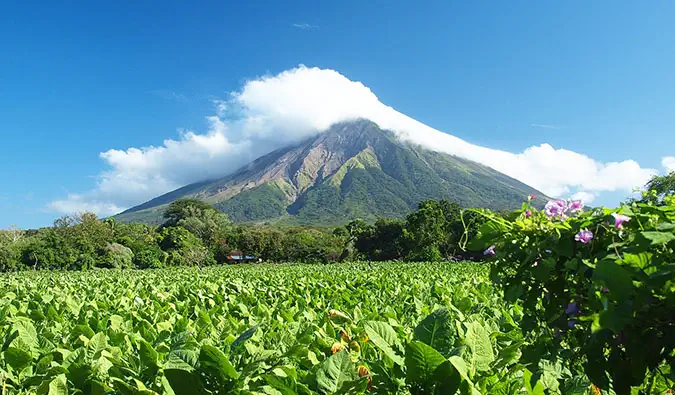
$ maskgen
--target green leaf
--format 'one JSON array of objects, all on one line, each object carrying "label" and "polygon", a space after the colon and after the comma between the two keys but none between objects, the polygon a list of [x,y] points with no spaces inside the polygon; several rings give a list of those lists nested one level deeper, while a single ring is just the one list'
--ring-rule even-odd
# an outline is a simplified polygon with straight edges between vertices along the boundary
[{"label": "green leaf", "polygon": [[89,341],[87,345],[86,356],[87,360],[92,360],[97,358],[100,356],[100,352],[104,350],[108,347],[107,337],[105,333],[99,332],[92,337]]},{"label": "green leaf", "polygon": [[415,329],[415,338],[420,341],[432,347],[444,355],[449,355],[454,343],[453,328],[453,324],[450,313],[446,308],[441,308],[428,315]]},{"label": "green leaf", "polygon": [[675,234],[668,232],[648,231],[640,232],[640,235],[651,243],[651,245],[661,245],[666,244],[674,240],[675,240]]},{"label": "green leaf", "polygon": [[199,358],[200,366],[200,370],[204,371],[224,382],[231,380],[235,380],[240,376],[225,354],[215,347],[208,345],[203,345],[200,352]]},{"label": "green leaf", "polygon": [[392,347],[394,344],[398,344],[398,339],[395,330],[387,323],[379,321],[369,321],[364,324],[364,329],[367,335],[376,347],[380,349],[383,353],[393,360],[397,364],[401,366],[404,364],[404,359],[395,353]]},{"label": "green leaf", "polygon": [[25,367],[31,364],[33,360],[32,356],[30,352],[26,350],[13,347],[8,347],[4,352],[4,359],[8,365],[12,367],[15,371],[19,371]]},{"label": "green leaf", "polygon": [[48,395],[67,395],[68,393],[67,379],[65,374],[59,374],[51,380],[43,383],[38,389],[38,393]]},{"label": "green leaf", "polygon": [[199,377],[198,373],[180,369],[164,369],[164,376],[174,394],[177,395],[187,395],[207,393]]},{"label": "green leaf", "polygon": [[633,291],[632,275],[629,270],[610,259],[602,259],[597,265],[594,271],[593,276],[595,280],[599,280],[604,282],[612,295],[614,295],[616,299],[624,300],[628,298]]},{"label": "green leaf", "polygon": [[629,265],[637,268],[641,270],[645,269],[647,267],[651,264],[653,253],[644,252],[638,254],[624,253],[622,262]]},{"label": "green leaf", "polygon": [[490,369],[490,364],[495,360],[495,356],[489,334],[482,324],[474,321],[469,324],[465,337],[465,341],[471,351],[470,364],[473,371],[485,371]]},{"label": "green leaf", "polygon": [[412,341],[406,348],[405,364],[406,368],[406,377],[409,384],[416,384],[425,387],[429,386],[432,379],[437,368],[446,361],[445,357],[432,347],[419,341]]},{"label": "green leaf", "polygon": [[178,350],[173,350],[167,355],[166,360],[164,367],[166,369],[193,371],[198,362],[199,356],[197,352],[193,350],[180,349]]},{"label": "green leaf", "polygon": [[337,392],[344,382],[354,380],[356,377],[355,367],[347,351],[343,349],[342,351],[335,353],[320,364],[316,372],[316,380],[320,390],[324,392]]},{"label": "green leaf", "polygon": [[151,369],[155,369],[158,365],[158,354],[156,350],[152,346],[149,342],[141,339],[139,342],[139,357],[142,364],[146,367]]},{"label": "green leaf", "polygon": [[122,330],[122,326],[124,322],[124,318],[118,315],[111,315],[109,319],[110,327],[111,330],[115,332],[119,332]]},{"label": "green leaf", "polygon": [[261,324],[257,324],[244,332],[239,336],[238,336],[232,344],[232,347],[235,348],[239,346],[249,339],[253,336],[260,325]]},{"label": "green leaf", "polygon": [[459,371],[451,361],[447,360],[438,367],[434,373],[434,380],[436,383],[436,393],[441,394],[455,394],[462,382],[463,378]]},{"label": "green leaf", "polygon": [[539,375],[533,375],[533,373],[526,368],[523,372],[523,379],[526,390],[529,395],[545,395],[545,390],[544,385],[539,379]]},{"label": "green leaf", "polygon": [[267,384],[278,391],[283,395],[297,395],[297,382],[295,377],[290,376],[280,369],[278,370],[276,369],[272,372],[275,374],[267,374],[263,375],[263,377],[267,383]]}]

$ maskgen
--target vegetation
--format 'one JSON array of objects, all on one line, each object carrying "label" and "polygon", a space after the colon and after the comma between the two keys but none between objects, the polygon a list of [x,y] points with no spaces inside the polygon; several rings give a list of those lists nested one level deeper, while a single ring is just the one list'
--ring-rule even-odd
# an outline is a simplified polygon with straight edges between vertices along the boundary
[{"label": "vegetation", "polygon": [[576,371],[583,372],[602,390],[612,390],[619,394],[628,394],[637,387],[642,393],[660,394],[672,387],[675,371],[675,195],[664,195],[656,202],[648,194],[644,202],[637,202],[612,210],[604,208],[582,213],[579,202],[550,202],[542,213],[525,204],[521,210],[502,218],[483,211],[490,221],[483,225],[473,243],[479,248],[486,247],[486,253],[493,256],[492,279],[503,288],[506,300],[523,306],[522,329],[535,335],[526,337],[533,342],[529,349],[523,349],[522,363],[535,364],[543,358],[567,357]]},{"label": "vegetation", "polygon": [[356,263],[340,265],[263,265],[231,267],[165,269],[152,271],[28,272],[6,275],[0,279],[0,332],[4,345],[0,358],[0,383],[12,393],[35,392],[56,394],[113,392],[126,394],[265,393],[428,393],[449,394],[457,390],[466,394],[515,393],[528,386],[532,376],[541,378],[533,383],[557,389],[588,388],[590,382],[569,372],[562,357],[527,367],[518,363],[519,349],[527,343],[519,324],[522,308],[505,302],[491,286],[485,269],[473,264],[431,264]]},{"label": "vegetation", "polygon": [[[615,209],[599,208],[585,211],[581,201],[549,201],[540,212],[534,205],[534,195],[515,212],[497,213],[483,209],[465,209],[446,201],[424,201],[404,219],[355,220],[333,230],[232,225],[224,214],[198,200],[180,200],[171,204],[160,227],[98,219],[90,214],[59,219],[51,228],[25,232],[14,229],[0,232],[0,267],[7,272],[22,269],[108,269],[73,272],[26,271],[6,274],[0,280],[0,383],[10,393],[168,393],[301,394],[305,393],[518,394],[673,394],[675,369],[675,202],[670,175],[652,179],[654,190]],[[274,261],[327,262],[361,259],[371,261],[331,265],[269,265],[215,266],[235,249]],[[178,268],[141,271],[111,269],[158,268],[167,266]],[[435,262],[407,264],[402,260]],[[468,258],[482,262],[456,262]]]},{"label": "vegetation", "polygon": [[0,271],[51,269],[76,270],[98,268],[158,268],[166,266],[207,266],[223,262],[231,252],[241,252],[275,262],[330,262],[359,259],[378,260],[439,260],[460,256],[465,257],[460,247],[476,230],[483,217],[463,212],[458,205],[444,201],[425,201],[404,220],[381,218],[372,225],[362,220],[352,221],[345,226],[332,229],[303,227],[285,228],[245,225],[234,226],[223,213],[197,199],[179,199],[168,206],[164,214],[164,223],[158,227],[137,223],[127,224],[111,219],[100,220],[90,213],[72,217],[64,217],[56,221],[53,227],[25,232],[14,229],[0,232]]}]

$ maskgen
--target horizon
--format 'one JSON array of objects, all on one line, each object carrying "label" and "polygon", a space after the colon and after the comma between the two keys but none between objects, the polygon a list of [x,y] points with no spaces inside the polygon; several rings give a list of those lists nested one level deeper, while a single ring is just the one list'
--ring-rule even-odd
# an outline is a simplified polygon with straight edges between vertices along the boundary
[{"label": "horizon", "polygon": [[202,8],[144,4],[120,8],[84,3],[72,8],[12,4],[1,19],[0,32],[14,39],[0,45],[10,61],[0,66],[2,126],[7,131],[1,175],[6,185],[0,196],[0,229],[15,225],[25,229],[50,225],[55,218],[73,211],[92,211],[104,217],[188,184],[224,175],[262,155],[327,128],[330,124],[362,116],[424,147],[456,155],[490,166],[551,196],[582,198],[593,206],[618,204],[653,175],[675,170],[675,116],[668,105],[675,100],[674,55],[670,50],[675,39],[670,19],[675,3],[629,5],[604,2],[544,6],[534,1],[517,9],[503,5],[430,3],[425,7],[398,2],[385,7],[351,1],[316,10],[303,2],[291,5],[213,4]]}]

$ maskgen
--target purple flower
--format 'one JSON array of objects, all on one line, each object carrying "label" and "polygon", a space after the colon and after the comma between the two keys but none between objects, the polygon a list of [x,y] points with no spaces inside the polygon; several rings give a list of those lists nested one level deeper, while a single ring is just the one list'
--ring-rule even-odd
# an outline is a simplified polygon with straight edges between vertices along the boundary
[{"label": "purple flower", "polygon": [[602,291],[600,291],[604,294],[605,294],[609,293],[609,289],[607,287],[603,287]]},{"label": "purple flower", "polygon": [[568,304],[565,310],[565,313],[569,315],[574,315],[579,312],[578,305],[576,302],[573,302]]},{"label": "purple flower", "polygon": [[525,216],[528,217],[530,217],[532,214],[531,210],[526,210],[525,212]]},{"label": "purple flower", "polygon": [[493,256],[496,254],[495,251],[495,245],[492,245],[486,249],[483,254],[486,256]]},{"label": "purple flower", "polygon": [[586,229],[582,229],[582,230],[578,232],[575,236],[575,240],[584,244],[588,243],[592,240],[594,236],[592,232]]},{"label": "purple flower", "polygon": [[574,213],[576,213],[582,211],[584,206],[583,202],[580,200],[574,200],[569,203],[569,210]]},{"label": "purple flower", "polygon": [[564,200],[560,200],[556,201],[549,201],[545,206],[545,213],[549,218],[553,218],[557,217],[564,218],[566,213],[568,209],[568,203]]},{"label": "purple flower", "polygon": [[628,222],[630,221],[630,217],[623,215],[615,213],[610,214],[614,217],[615,221],[615,227],[618,229],[622,228],[622,226],[624,222]]}]

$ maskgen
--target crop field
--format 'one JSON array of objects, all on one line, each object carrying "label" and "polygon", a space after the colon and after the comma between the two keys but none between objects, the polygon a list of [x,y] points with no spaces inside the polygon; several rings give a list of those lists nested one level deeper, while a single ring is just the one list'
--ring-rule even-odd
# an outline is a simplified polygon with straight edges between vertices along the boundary
[{"label": "crop field", "polygon": [[[490,285],[485,265],[471,263],[356,263],[336,265],[267,265],[216,267],[204,269],[180,268],[145,271],[31,272],[4,275],[0,281],[0,332],[2,348],[0,371],[3,393],[88,394],[113,393],[134,394],[253,393],[276,394],[331,393],[454,393],[483,394],[538,393],[526,379],[534,374],[550,388],[557,387],[557,379],[571,374],[557,361],[546,362],[543,371],[532,372],[515,366],[524,340],[518,324],[520,313],[518,306],[506,304]],[[586,393],[589,383],[577,378],[576,393]]]}]

